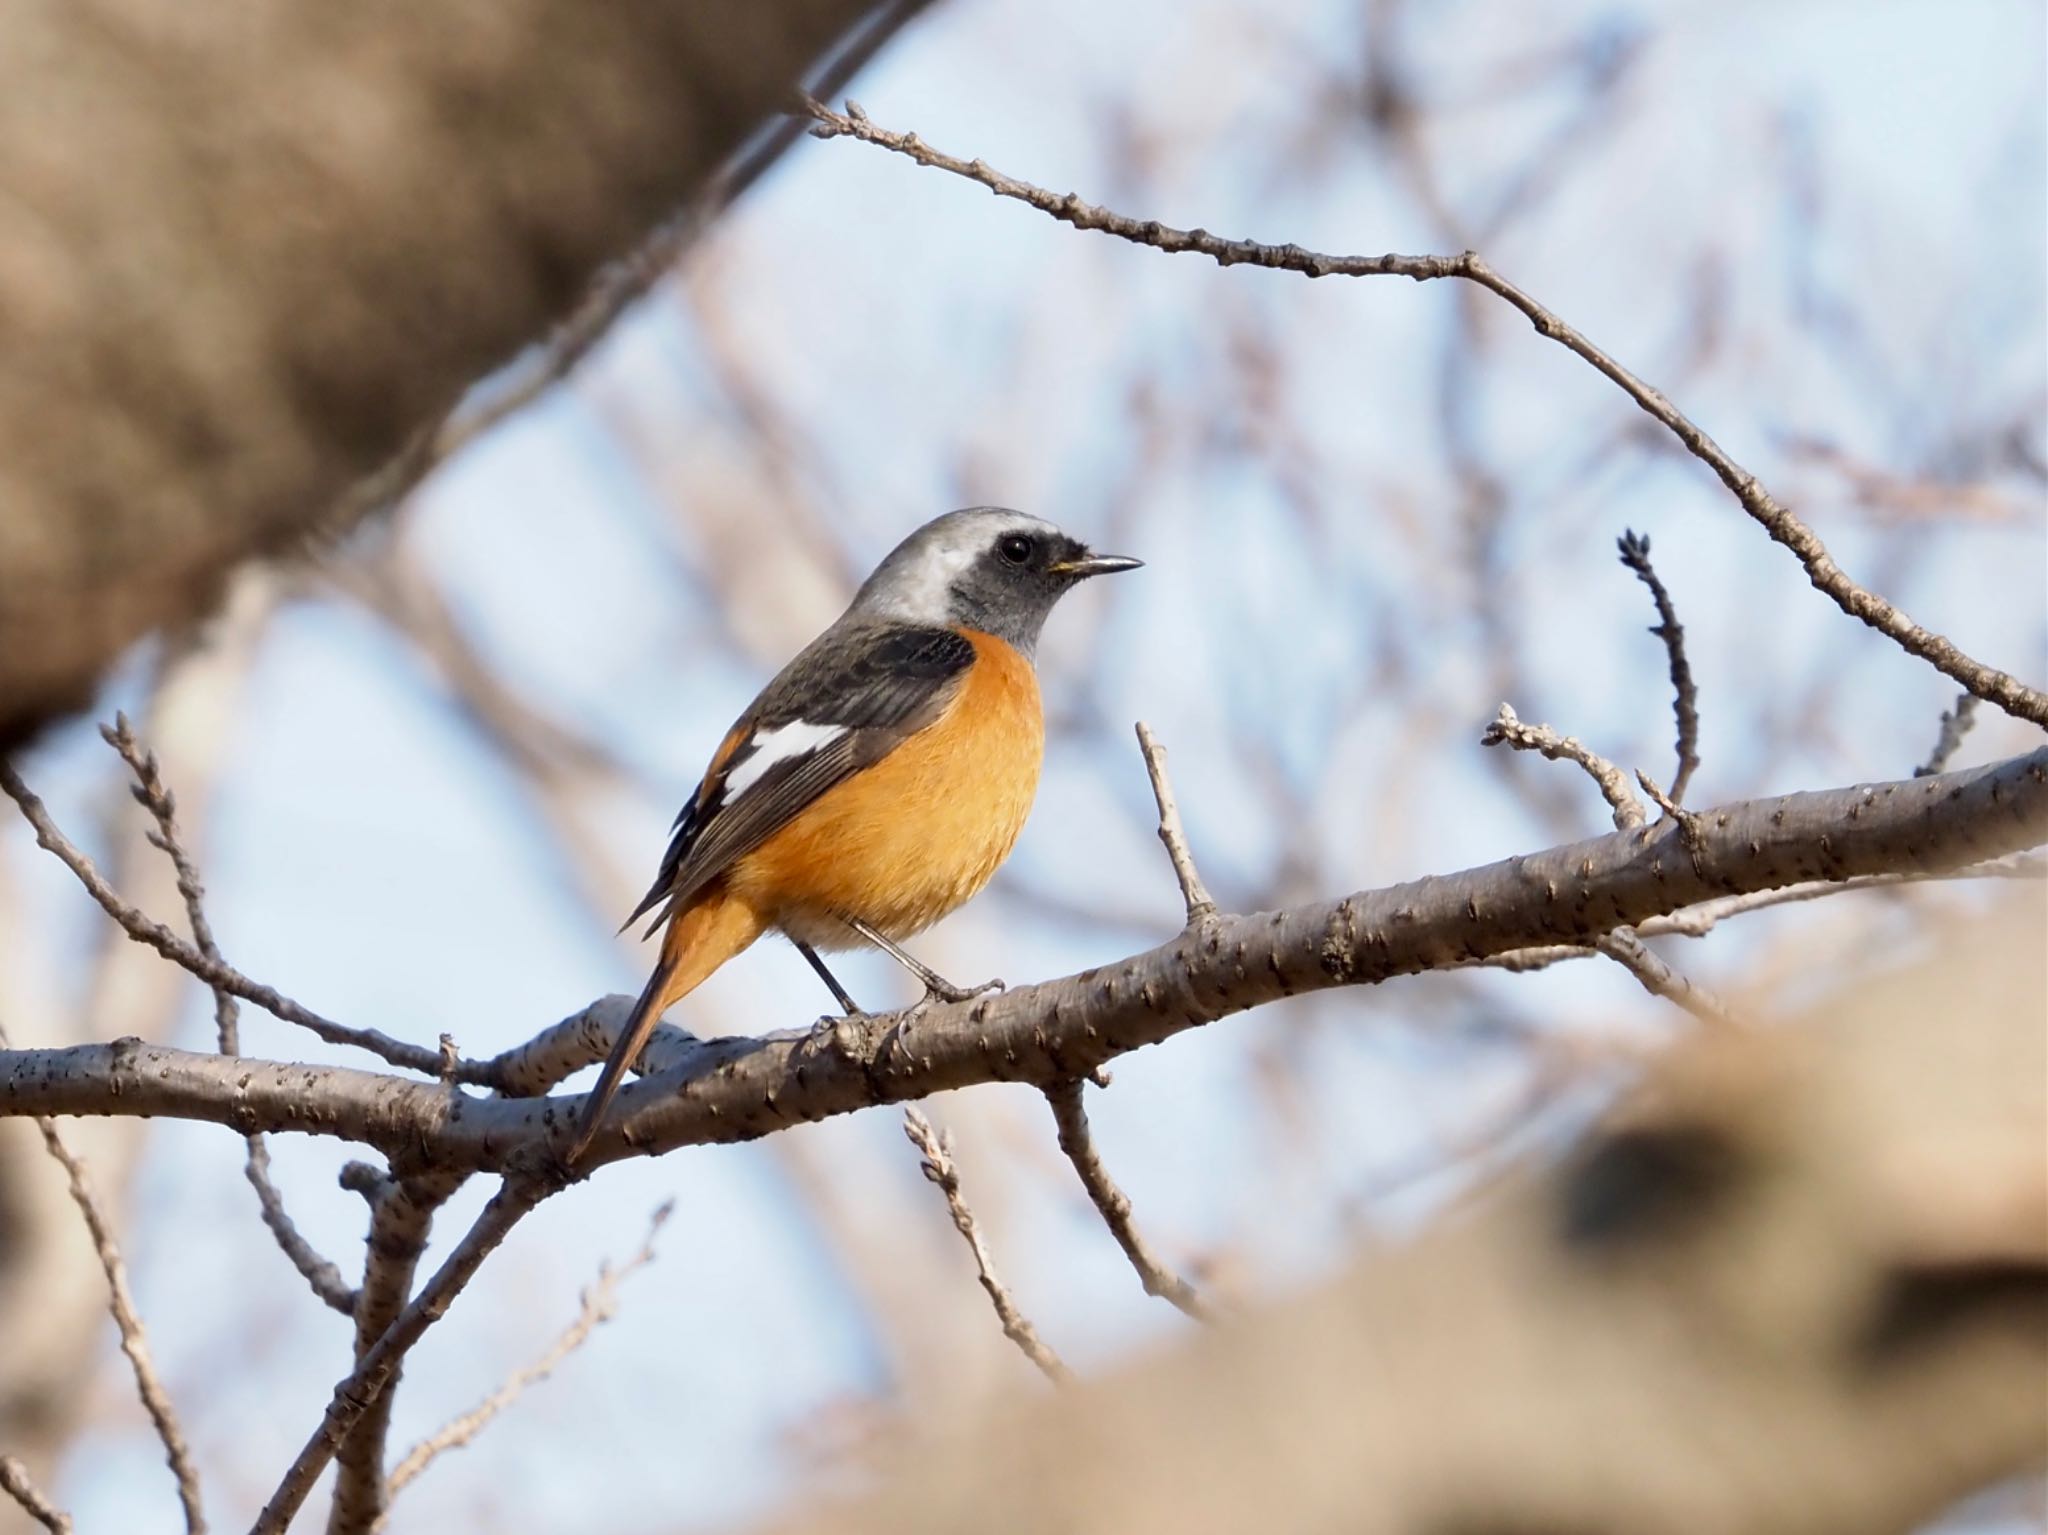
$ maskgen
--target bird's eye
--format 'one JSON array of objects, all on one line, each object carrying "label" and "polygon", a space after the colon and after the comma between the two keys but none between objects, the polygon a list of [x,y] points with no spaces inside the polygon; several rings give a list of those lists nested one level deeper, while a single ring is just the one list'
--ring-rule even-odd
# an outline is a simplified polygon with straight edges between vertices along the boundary
[{"label": "bird's eye", "polygon": [[1008,563],[1021,566],[1028,562],[1035,550],[1035,541],[1030,537],[1019,532],[1003,536],[998,542],[997,549],[1002,558]]}]

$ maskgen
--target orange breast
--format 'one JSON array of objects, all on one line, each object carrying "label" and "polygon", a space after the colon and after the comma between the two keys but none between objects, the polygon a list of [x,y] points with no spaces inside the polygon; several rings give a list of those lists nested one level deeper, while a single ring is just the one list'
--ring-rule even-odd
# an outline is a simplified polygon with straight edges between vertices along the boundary
[{"label": "orange breast", "polygon": [[1035,671],[1016,649],[992,636],[965,630],[977,654],[955,698],[939,718],[871,767],[830,790],[757,849],[736,861],[726,877],[730,889],[769,922],[818,947],[843,947],[855,940],[833,914],[852,914],[896,939],[919,932],[979,892],[1011,851],[1032,806],[1043,756],[1043,718]]}]

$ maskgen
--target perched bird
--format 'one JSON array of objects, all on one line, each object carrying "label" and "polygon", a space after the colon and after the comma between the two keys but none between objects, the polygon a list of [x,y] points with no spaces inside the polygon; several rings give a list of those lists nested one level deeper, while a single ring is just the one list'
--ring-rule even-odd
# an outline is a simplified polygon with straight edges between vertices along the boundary
[{"label": "perched bird", "polygon": [[660,957],[584,1108],[571,1156],[580,1155],[662,1014],[765,932],[778,929],[794,943],[849,1014],[859,1011],[818,953],[872,944],[889,953],[924,983],[928,995],[954,1001],[996,986],[957,989],[899,946],[979,892],[1011,851],[1031,807],[1043,757],[1043,719],[1033,657],[1042,625],[1059,598],[1088,577],[1137,568],[1138,559],[1096,554],[1043,519],[996,507],[946,513],[916,530],[885,558],[839,618],[777,674],[726,735],[677,823],[658,877],[627,925],[659,907],[651,932],[666,924]]}]

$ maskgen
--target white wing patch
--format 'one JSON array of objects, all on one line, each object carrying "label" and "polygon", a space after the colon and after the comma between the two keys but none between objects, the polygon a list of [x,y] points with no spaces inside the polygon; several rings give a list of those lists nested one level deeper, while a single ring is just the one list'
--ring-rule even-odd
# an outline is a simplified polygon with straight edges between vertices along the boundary
[{"label": "white wing patch", "polygon": [[721,800],[729,803],[748,790],[778,764],[813,753],[846,733],[846,727],[795,721],[753,735],[748,753],[727,775]]}]

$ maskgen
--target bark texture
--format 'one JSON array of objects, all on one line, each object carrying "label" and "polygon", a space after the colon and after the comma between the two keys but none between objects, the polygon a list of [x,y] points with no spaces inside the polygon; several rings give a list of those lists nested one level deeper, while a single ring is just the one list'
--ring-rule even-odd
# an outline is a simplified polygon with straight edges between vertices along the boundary
[{"label": "bark texture", "polygon": [[[805,1122],[991,1081],[1061,1084],[1133,1050],[1292,993],[1379,981],[1552,943],[1587,944],[1605,933],[1720,896],[1886,872],[1944,870],[2016,852],[2048,841],[2048,747],[2025,756],[1945,775],[1731,804],[1473,869],[1280,911],[1199,921],[1165,944],[1109,966],[987,997],[808,1031],[698,1041],[665,1028],[642,1057],[650,1075],[624,1090],[576,1175],[629,1156],[757,1138]],[[28,1114],[173,1116],[262,1131],[326,1134],[368,1143],[406,1172],[529,1170],[565,1153],[583,1098],[478,1096],[440,1084],[359,1070],[203,1054],[124,1039],[63,1049],[0,1051],[0,1117]],[[540,1090],[606,1053],[627,1009],[623,998],[602,1000],[479,1070],[492,1086]]]}]

